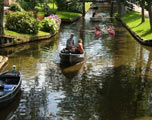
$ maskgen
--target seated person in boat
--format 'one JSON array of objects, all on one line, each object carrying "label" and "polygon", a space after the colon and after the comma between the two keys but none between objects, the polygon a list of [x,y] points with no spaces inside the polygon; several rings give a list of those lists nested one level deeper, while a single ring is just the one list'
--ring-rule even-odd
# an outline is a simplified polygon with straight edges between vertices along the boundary
[{"label": "seated person in boat", "polygon": [[109,34],[109,35],[114,36],[115,34],[114,27],[111,23],[110,25],[107,29],[107,30]]},{"label": "seated person in boat", "polygon": [[114,30],[114,27],[111,23],[109,27],[108,28],[108,29],[113,30]]},{"label": "seated person in boat", "polygon": [[12,67],[12,71],[10,72],[14,73],[17,73],[16,66],[14,64]]},{"label": "seated person in boat", "polygon": [[96,39],[97,38],[101,36],[102,32],[99,25],[96,25],[95,28],[96,29],[95,34]]},{"label": "seated person in boat", "polygon": [[95,18],[102,18],[102,16],[98,15],[96,11],[94,13],[93,11],[92,17]]},{"label": "seated person in boat", "polygon": [[92,17],[98,17],[96,10],[94,13],[93,11]]},{"label": "seated person in boat", "polygon": [[78,45],[76,50],[75,53],[80,54],[82,54],[84,51],[83,46],[82,39],[78,39]]},{"label": "seated person in boat", "polygon": [[74,45],[74,40],[73,39],[74,35],[72,33],[70,37],[67,41],[66,44],[66,48],[67,50],[71,50]]},{"label": "seated person in boat", "polygon": [[73,51],[74,47],[74,40],[73,39],[74,35],[72,34],[71,33],[70,37],[66,42],[66,48],[61,51],[63,53],[71,53]]}]

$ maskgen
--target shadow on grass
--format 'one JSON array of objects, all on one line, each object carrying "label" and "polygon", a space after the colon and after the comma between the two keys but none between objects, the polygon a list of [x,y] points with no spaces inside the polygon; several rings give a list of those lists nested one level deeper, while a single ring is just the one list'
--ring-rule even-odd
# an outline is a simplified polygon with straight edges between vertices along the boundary
[{"label": "shadow on grass", "polygon": [[152,34],[152,31],[151,30],[147,30],[143,35],[140,36],[144,37],[148,35],[148,34]]},{"label": "shadow on grass", "polygon": [[126,23],[130,23],[134,21],[139,20],[141,17],[142,16],[138,13],[134,11],[127,13],[123,18],[123,19]]},{"label": "shadow on grass", "polygon": [[131,27],[132,29],[138,27],[144,23],[139,23],[139,24],[133,27]]}]

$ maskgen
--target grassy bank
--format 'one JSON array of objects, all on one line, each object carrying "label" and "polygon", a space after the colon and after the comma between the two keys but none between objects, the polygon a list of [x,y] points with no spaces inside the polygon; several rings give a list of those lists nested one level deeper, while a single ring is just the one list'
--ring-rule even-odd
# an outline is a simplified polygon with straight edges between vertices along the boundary
[{"label": "grassy bank", "polygon": [[[58,16],[62,19],[66,19],[67,21],[69,19],[70,20],[74,19],[82,15],[81,14],[81,13],[72,12],[66,11],[56,11],[56,15]],[[43,10],[41,10],[41,8],[37,6],[36,9],[39,11],[38,14],[39,15],[43,17],[44,17],[45,12],[44,14]],[[87,10],[89,9],[91,4],[92,4],[92,2],[88,2],[86,3],[85,4],[85,11],[89,11]],[[53,9],[53,4],[49,3],[48,6],[49,4],[50,9]],[[57,10],[57,5],[54,5],[54,10]]]},{"label": "grassy bank", "polygon": [[36,37],[49,35],[51,34],[46,32],[40,31],[36,34],[25,34],[19,33],[5,29],[4,32],[4,34],[10,36],[21,39],[28,39],[32,37]]},{"label": "grassy bank", "polygon": [[136,34],[140,36],[145,40],[152,40],[152,31],[151,33],[150,28],[149,19],[147,18],[145,18],[145,22],[143,23],[141,23],[141,14],[137,12],[133,11],[130,12],[126,14],[126,15],[122,17],[123,22],[124,22],[128,25],[130,29],[136,33]]},{"label": "grassy bank", "polygon": [[71,20],[79,16],[81,16],[81,13],[77,13],[64,11],[57,11],[56,14],[58,16],[62,19],[67,19]]},{"label": "grassy bank", "polygon": [[90,7],[90,5],[93,3],[91,2],[85,2],[85,11],[87,12]]}]

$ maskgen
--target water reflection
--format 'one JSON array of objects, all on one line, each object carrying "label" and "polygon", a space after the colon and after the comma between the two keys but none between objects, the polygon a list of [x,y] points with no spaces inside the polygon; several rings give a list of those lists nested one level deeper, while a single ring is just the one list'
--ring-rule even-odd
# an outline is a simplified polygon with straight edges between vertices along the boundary
[{"label": "water reflection", "polygon": [[0,119],[4,120],[8,120],[8,118],[12,117],[14,113],[19,105],[20,100],[22,92],[23,91],[19,91],[18,95],[13,99],[13,102],[12,102],[5,107],[6,108],[1,108],[0,111]]}]

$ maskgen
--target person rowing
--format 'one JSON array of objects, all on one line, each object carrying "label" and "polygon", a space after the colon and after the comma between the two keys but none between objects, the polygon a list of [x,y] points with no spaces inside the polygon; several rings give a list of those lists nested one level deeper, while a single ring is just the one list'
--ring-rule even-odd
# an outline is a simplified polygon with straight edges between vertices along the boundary
[{"label": "person rowing", "polygon": [[73,41],[74,34],[71,34],[70,37],[66,42],[66,48],[65,48],[60,52],[65,53],[72,53],[74,50],[74,39]]},{"label": "person rowing", "polygon": [[115,34],[114,27],[111,23],[110,25],[107,29],[108,33],[112,36],[116,35]]},{"label": "person rowing", "polygon": [[99,25],[96,25],[95,28],[96,29],[95,34],[95,38],[99,38],[101,36],[102,32],[102,31]]}]

